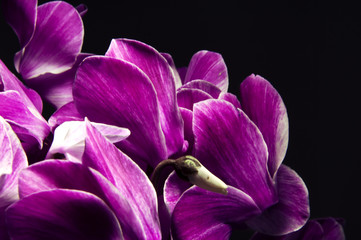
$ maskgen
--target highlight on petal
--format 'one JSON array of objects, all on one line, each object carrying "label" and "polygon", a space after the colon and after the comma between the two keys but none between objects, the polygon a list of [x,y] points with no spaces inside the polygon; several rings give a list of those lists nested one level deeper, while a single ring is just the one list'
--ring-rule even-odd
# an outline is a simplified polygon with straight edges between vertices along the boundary
[{"label": "highlight on petal", "polygon": [[281,97],[271,84],[266,80],[260,76],[252,74],[243,81],[240,88],[241,94],[240,93],[242,109],[257,126],[261,131],[267,145],[269,153],[268,167],[272,178],[276,173],[278,168],[281,164],[285,156],[288,144],[289,130],[287,111]]},{"label": "highlight on petal", "polygon": [[11,26],[19,39],[20,47],[24,47],[31,38],[33,34],[35,28],[37,13],[37,0],[3,0],[2,4],[4,16],[9,25]]},{"label": "highlight on petal", "polygon": [[49,118],[48,122],[52,132],[54,132],[57,127],[63,123],[67,121],[82,121],[84,120],[84,116],[79,113],[74,103],[75,102],[69,102],[54,112],[50,118]]},{"label": "highlight on petal", "polygon": [[108,57],[93,56],[85,59],[79,67],[73,89],[73,94],[75,105],[81,114],[88,117],[90,121],[102,123],[128,128],[132,134],[118,145],[123,151],[133,159],[137,161],[141,160],[154,167],[161,161],[167,158],[167,152],[164,135],[160,125],[159,107],[155,90],[149,79],[139,68],[132,64],[121,60]]},{"label": "highlight on petal", "polygon": [[140,167],[111,143],[104,138],[90,123],[87,123],[87,134],[85,151],[83,157],[83,164],[98,171],[110,181],[128,201],[133,208],[134,213],[139,217],[139,221],[143,224],[146,236],[151,236],[155,238],[160,238],[161,235],[157,207],[157,198],[155,190],[152,184],[145,173],[140,168]]},{"label": "highlight on petal", "polygon": [[16,54],[17,70],[22,76],[26,80],[33,78],[45,73],[51,73],[56,74],[67,70],[71,68],[81,50],[84,32],[82,21],[78,12],[74,7],[67,3],[62,1],[54,1],[40,5],[37,9],[37,15],[35,31],[31,39],[23,49]]},{"label": "highlight on petal", "polygon": [[[56,154],[63,154],[68,160],[81,162],[81,158],[83,154],[85,145],[86,131],[86,125],[85,121],[68,121],[63,123],[55,129],[54,134],[54,138],[51,146],[48,152],[47,157],[49,159]],[[115,143],[125,139],[130,135],[130,131],[128,129],[99,123],[90,123],[100,131],[103,136],[113,143]]]},{"label": "highlight on petal", "polygon": [[183,124],[180,112],[176,101],[175,82],[174,74],[166,59],[155,49],[148,45],[135,40],[125,39],[114,39],[111,43],[106,55],[112,57],[133,63],[135,65],[145,73],[152,83],[155,89],[159,105],[160,122],[166,141],[167,151],[167,155],[170,156],[182,150],[184,140],[183,137]]},{"label": "highlight on petal", "polygon": [[190,82],[191,80],[200,79],[210,82],[217,86],[222,92],[227,92],[228,88],[228,77],[227,68],[224,61],[222,57],[219,53],[204,50],[198,52],[193,55],[189,64],[187,72],[184,83]]},{"label": "highlight on petal", "polygon": [[217,99],[221,93],[222,92],[217,86],[210,82],[203,80],[193,80],[184,84],[181,89],[185,88],[198,89],[203,91],[207,93],[213,97],[211,98]]},{"label": "highlight on petal", "polygon": [[185,192],[184,192],[174,209],[172,216],[172,234],[174,239],[229,239],[231,228],[228,224],[242,222],[260,213],[260,210],[250,196],[239,190],[230,186],[228,187],[229,193],[226,195],[215,193],[196,187],[192,187]]},{"label": "highlight on petal", "polygon": [[61,239],[78,240],[101,239],[118,240],[123,238],[120,226],[114,214],[104,202],[93,194],[75,190],[58,189],[36,193],[25,197],[9,207],[6,212],[9,234],[12,239]]},{"label": "highlight on petal", "polygon": [[18,199],[18,177],[19,173],[22,169],[26,168],[28,164],[26,156],[24,151],[19,140],[8,123],[0,116],[0,144],[1,148],[0,155],[0,209],[4,208]]},{"label": "highlight on petal", "polygon": [[50,129],[46,121],[39,112],[27,106],[22,97],[18,92],[11,90],[4,92],[0,92],[0,115],[4,117],[14,128],[14,130],[22,142],[24,147],[30,147],[36,144],[41,149],[43,144],[43,140],[49,135]]},{"label": "highlight on petal", "polygon": [[276,176],[276,181],[279,201],[274,205],[265,210],[261,215],[247,221],[247,225],[254,230],[271,235],[283,235],[300,229],[307,221],[310,215],[308,192],[307,188],[302,180],[297,173],[285,165],[281,165]]},{"label": "highlight on petal", "polygon": [[194,156],[208,169],[227,184],[233,186],[250,195],[262,210],[274,204],[277,200],[277,195],[274,183],[269,174],[267,168],[267,157],[268,159],[267,147],[261,134],[258,129],[242,110],[236,108],[229,102],[222,100],[207,100],[195,104],[193,112],[193,130],[195,138],[195,143]]}]

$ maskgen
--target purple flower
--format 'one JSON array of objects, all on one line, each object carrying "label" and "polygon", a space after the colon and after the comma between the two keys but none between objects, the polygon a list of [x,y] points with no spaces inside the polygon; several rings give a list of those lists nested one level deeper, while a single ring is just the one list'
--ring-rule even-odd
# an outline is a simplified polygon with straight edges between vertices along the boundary
[{"label": "purple flower", "polygon": [[26,168],[28,164],[26,156],[24,151],[19,140],[16,135],[13,131],[8,123],[0,116],[0,143],[1,147],[0,156],[0,238],[4,240],[8,238],[6,231],[7,231],[5,223],[5,210],[9,205],[13,203],[19,199],[18,194],[18,179],[20,170]]},{"label": "purple flower", "polygon": [[263,234],[257,233],[250,240],[318,240],[322,239],[327,240],[345,240],[345,236],[342,225],[337,219],[331,218],[325,218],[319,219],[310,220],[299,230],[283,236],[268,236]]},{"label": "purple flower", "polygon": [[84,30],[81,15],[85,13],[84,5],[79,6],[78,10],[67,3],[62,1],[53,1],[37,6],[37,0],[7,0],[3,2],[5,18],[18,37],[21,49],[15,55],[15,67],[29,86],[38,91],[40,95],[48,100],[56,106],[59,107],[72,100],[71,93],[71,89],[76,67],[88,54],[80,54],[83,41]]},{"label": "purple flower", "polygon": [[50,132],[50,129],[46,121],[41,115],[42,109],[42,102],[40,96],[34,91],[25,87],[20,80],[19,80],[14,76],[0,59],[0,115],[10,124],[14,131],[18,136],[22,143],[23,147],[28,153],[34,149],[38,150],[43,147],[43,142]]},{"label": "purple flower", "polygon": [[176,98],[174,74],[164,57],[152,47],[138,41],[125,39],[117,39],[112,41],[110,46],[105,56],[94,56],[86,58],[78,69],[73,90],[74,102],[77,109],[81,115],[86,116],[92,121],[128,128],[132,134],[125,140],[116,145],[142,166],[149,165],[154,168],[159,162],[172,156],[181,154],[188,147],[183,136],[183,121],[178,107]]},{"label": "purple flower", "polygon": [[21,172],[19,179],[19,190],[20,200],[10,206],[6,211],[6,219],[8,226],[9,234],[12,239],[41,239],[45,238],[60,239],[161,239],[158,215],[156,193],[151,183],[145,174],[130,158],[120,151],[99,132],[90,122],[86,120],[85,145],[84,153],[81,159],[82,163],[60,160],[46,160],[31,166]]},{"label": "purple flower", "polygon": [[250,75],[241,85],[241,98],[242,110],[227,101],[216,99],[203,100],[193,105],[192,117],[192,134],[194,134],[194,144],[193,155],[208,169],[228,185],[228,196],[211,193],[194,186],[186,190],[190,186],[180,182],[173,173],[167,180],[164,193],[165,201],[172,216],[172,234],[177,239],[192,239],[198,236],[209,239],[228,239],[232,227],[246,226],[261,232],[274,235],[281,235],[297,230],[303,226],[309,217],[308,191],[302,180],[293,170],[281,164],[285,155],[288,141],[288,122],[286,109],[280,96],[270,83],[259,76]]}]

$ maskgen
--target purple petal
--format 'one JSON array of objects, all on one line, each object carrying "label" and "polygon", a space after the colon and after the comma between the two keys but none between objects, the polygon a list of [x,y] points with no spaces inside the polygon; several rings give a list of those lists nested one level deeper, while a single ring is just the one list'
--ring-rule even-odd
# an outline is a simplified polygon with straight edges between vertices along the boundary
[{"label": "purple petal", "polygon": [[81,17],[84,17],[88,10],[87,6],[84,4],[79,4],[76,8],[76,9],[79,13]]},{"label": "purple petal", "polygon": [[216,100],[219,96],[221,92],[221,90],[216,86],[210,82],[203,80],[193,80],[189,82],[188,82],[181,87],[183,88],[187,88],[198,89],[203,91],[207,93],[213,97],[211,98],[215,98]]},{"label": "purple petal", "polygon": [[251,196],[262,210],[273,204],[277,201],[277,196],[274,184],[267,170],[267,147],[258,129],[243,111],[235,108],[230,102],[222,100],[208,100],[194,104],[193,129],[195,137],[195,157],[208,169],[227,184],[237,188]]},{"label": "purple petal", "polygon": [[27,106],[33,109],[38,111],[40,114],[42,111],[42,102],[41,98],[38,93],[31,89],[28,89],[14,74],[13,75],[1,60],[0,61],[0,92],[3,91],[15,90],[16,91],[22,96]]},{"label": "purple petal", "polygon": [[20,171],[28,165],[27,159],[24,151],[19,140],[8,123],[0,116],[0,144],[1,148],[0,155],[0,211],[5,207],[12,203],[18,199],[18,176]]},{"label": "purple petal", "polygon": [[21,48],[25,46],[32,36],[35,28],[36,19],[37,11],[37,0],[6,0],[2,2],[3,12],[6,20],[10,26],[11,26],[18,37],[20,44]]},{"label": "purple petal", "polygon": [[68,70],[64,72],[57,74],[46,73],[38,77],[34,78],[29,82],[29,86],[34,89],[45,99],[53,105],[58,109],[62,106],[68,103],[73,101],[72,90],[76,72],[80,64],[86,57],[91,56],[91,54],[82,53],[77,56],[76,61],[72,67]]},{"label": "purple petal", "polygon": [[83,164],[97,170],[113,183],[133,208],[134,213],[138,216],[140,221],[144,227],[147,236],[152,236],[155,238],[161,236],[157,208],[157,198],[155,190],[152,184],[144,172],[129,157],[124,154],[111,143],[104,138],[94,127],[87,123],[87,134],[85,151],[83,157]]},{"label": "purple petal", "polygon": [[344,231],[342,226],[339,222],[332,218],[325,218],[327,219],[322,219],[318,220],[321,225],[322,225],[324,232],[324,239],[337,240],[343,240],[347,239],[345,237]]},{"label": "purple petal", "polygon": [[27,197],[22,199],[7,209],[7,220],[10,237],[15,240],[20,239],[87,239],[123,239],[121,230],[118,222],[114,214],[102,200],[95,196],[86,192],[71,190],[52,190],[33,194]]},{"label": "purple petal", "polygon": [[247,222],[247,225],[253,229],[266,234],[275,235],[283,235],[300,229],[307,221],[310,214],[308,194],[308,191],[304,183],[297,173],[285,165],[281,165],[276,175],[276,179],[279,202],[265,210],[261,215]]},{"label": "purple petal", "polygon": [[166,144],[168,152],[168,157],[182,150],[184,140],[183,137],[183,123],[176,99],[175,84],[174,75],[172,70],[165,58],[156,50],[148,45],[145,44],[138,41],[126,39],[119,39],[115,40],[112,40],[111,44],[105,56],[110,56],[130,62],[134,64],[138,67],[147,75],[154,86],[159,104],[160,122],[166,140]]},{"label": "purple petal", "polygon": [[61,1],[55,1],[43,4],[37,8],[37,15],[36,26],[34,34],[28,44],[20,51],[16,54],[15,61],[18,62],[17,70],[22,75],[24,79],[29,79],[48,72],[55,74],[60,73],[71,68],[75,61],[77,56],[80,52],[84,33],[82,21],[80,16],[76,9],[68,3]]},{"label": "purple petal", "polygon": [[94,57],[87,57],[79,68],[74,85],[73,93],[75,105],[81,114],[88,117],[91,121],[104,123],[127,128],[131,131],[130,137],[120,143],[120,148],[133,158],[143,160],[154,167],[162,160],[167,159],[167,154],[165,144],[165,139],[160,124],[158,104],[154,88],[146,75],[133,64],[120,60],[108,57]]},{"label": "purple petal", "polygon": [[252,74],[241,83],[241,100],[242,108],[249,117],[258,127],[262,133],[267,145],[269,153],[268,167],[271,175],[273,178],[284,158],[287,149],[289,132],[288,119],[286,108],[279,94],[268,81],[261,77]]},{"label": "purple petal", "polygon": [[222,92],[227,92],[228,88],[228,77],[227,68],[223,59],[221,55],[217,53],[203,50],[198,52],[194,54],[189,64],[187,73],[185,79],[184,84],[192,80],[199,79],[205,80],[210,82],[217,86]]},{"label": "purple petal", "polygon": [[177,101],[179,106],[190,110],[193,110],[193,106],[195,103],[209,99],[212,99],[212,96],[202,90],[196,89],[185,88],[180,90],[177,93]]},{"label": "purple petal", "polygon": [[227,223],[241,222],[260,213],[260,211],[250,196],[239,190],[230,186],[228,186],[228,195],[214,193],[197,187],[192,187],[183,194],[174,209],[172,217],[172,234],[175,239],[229,239],[231,228]]},{"label": "purple petal", "polygon": [[193,153],[194,143],[194,136],[192,128],[193,114],[194,113],[190,110],[185,108],[180,107],[180,109],[184,123],[184,137],[188,144],[187,148],[185,150],[187,151],[183,154],[191,154]]},{"label": "purple petal", "polygon": [[19,183],[20,194],[22,198],[37,192],[45,191],[55,189],[70,189],[79,190],[94,194],[105,202],[112,210],[117,217],[120,224],[123,230],[124,237],[127,239],[141,239],[149,233],[145,232],[143,228],[144,223],[140,221],[138,216],[135,213],[132,206],[124,196],[120,193],[118,189],[103,176],[100,173],[81,164],[68,161],[54,160],[47,160],[31,166],[22,172]]},{"label": "purple petal", "polygon": [[61,124],[67,121],[81,121],[85,118],[78,112],[74,103],[75,102],[71,102],[67,104],[66,104],[60,108],[49,118],[48,122],[52,132]]},{"label": "purple petal", "polygon": [[23,142],[23,146],[31,146],[35,144],[31,142],[26,141],[29,140],[28,136],[35,138],[39,148],[42,148],[43,140],[49,135],[50,129],[46,121],[39,112],[35,111],[31,111],[25,104],[21,95],[18,92],[10,90],[12,91],[0,92],[0,115],[4,117],[13,127],[14,125],[14,130],[18,136]]},{"label": "purple petal", "polygon": [[173,71],[175,81],[175,85],[176,89],[180,88],[182,86],[182,82],[176,67],[172,57],[170,54],[166,53],[161,53],[161,54],[167,61]]},{"label": "purple petal", "polygon": [[227,101],[233,104],[236,108],[240,108],[241,110],[241,105],[239,101],[235,95],[231,93],[221,93],[218,98],[219,99]]},{"label": "purple petal", "polygon": [[179,67],[181,68],[177,68],[178,73],[180,77],[182,84],[186,83],[185,82],[185,78],[188,68],[189,67]]}]

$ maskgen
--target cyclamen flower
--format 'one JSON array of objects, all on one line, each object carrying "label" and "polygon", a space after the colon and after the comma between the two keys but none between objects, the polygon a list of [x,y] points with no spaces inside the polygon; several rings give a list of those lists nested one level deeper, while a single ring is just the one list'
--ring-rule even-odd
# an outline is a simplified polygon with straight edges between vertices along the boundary
[{"label": "cyclamen flower", "polygon": [[0,239],[4,240],[8,239],[7,230],[5,222],[5,210],[9,205],[13,203],[19,199],[18,194],[18,180],[19,174],[22,169],[26,168],[28,164],[25,152],[24,151],[19,140],[16,135],[13,131],[8,123],[0,116],[0,144],[1,148],[0,155]]},{"label": "cyclamen flower", "polygon": [[18,37],[20,45],[20,51],[17,52],[14,59],[15,67],[25,81],[27,85],[36,90],[39,94],[57,107],[59,107],[72,100],[71,90],[75,72],[78,65],[88,54],[80,54],[83,41],[84,29],[81,17],[86,11],[85,5],[80,5],[77,9],[65,2],[61,1],[53,1],[37,6],[37,0],[7,0],[3,2],[5,18]]},{"label": "cyclamen flower", "polygon": [[43,142],[50,132],[50,128],[47,122],[41,114],[42,110],[42,101],[39,95],[35,91],[24,86],[20,80],[13,74],[9,70],[0,59],[0,114],[11,126],[21,141],[23,147],[28,154],[33,151],[37,151],[43,147]]},{"label": "cyclamen flower", "polygon": [[155,190],[145,173],[127,156],[120,151],[99,132],[90,122],[86,121],[85,144],[85,149],[80,163],[61,160],[46,160],[31,166],[21,172],[19,179],[19,188],[20,200],[9,207],[6,212],[6,219],[9,230],[9,234],[12,239],[41,239],[45,238],[58,239],[160,239],[161,235],[157,210],[157,202]]},{"label": "cyclamen flower", "polygon": [[310,220],[306,223],[304,227],[297,231],[283,236],[268,236],[263,234],[257,233],[250,240],[345,240],[345,236],[342,225],[337,219],[331,218],[324,218],[322,219],[316,219]]},{"label": "cyclamen flower", "polygon": [[172,234],[175,239],[228,239],[232,228],[244,224],[257,231],[273,235],[282,235],[297,230],[303,226],[309,217],[308,191],[302,180],[293,170],[281,164],[285,155],[288,141],[288,123],[286,109],[280,96],[268,81],[258,76],[251,75],[241,85],[241,98],[242,110],[227,101],[216,99],[212,99],[199,102],[193,105],[192,128],[195,140],[193,155],[208,169],[228,185],[228,196],[207,192],[197,187],[192,187],[187,190],[188,186],[181,182],[172,174],[168,179],[165,186],[164,195],[165,201],[172,216]]}]

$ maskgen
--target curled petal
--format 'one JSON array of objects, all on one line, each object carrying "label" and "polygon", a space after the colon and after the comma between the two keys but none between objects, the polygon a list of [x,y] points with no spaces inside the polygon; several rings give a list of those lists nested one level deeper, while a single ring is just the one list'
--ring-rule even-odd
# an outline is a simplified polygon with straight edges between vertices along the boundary
[{"label": "curled petal", "polygon": [[182,86],[182,88],[186,88],[197,89],[201,90],[207,93],[213,97],[211,98],[217,99],[221,93],[221,90],[215,85],[210,82],[203,80],[193,80],[189,82],[188,82]]},{"label": "curled petal", "polygon": [[193,130],[195,138],[195,157],[208,169],[227,184],[238,188],[252,197],[262,210],[277,202],[277,195],[274,184],[267,170],[267,147],[259,130],[247,116],[244,112],[236,108],[229,102],[222,100],[207,100],[195,104],[193,112]]},{"label": "curled petal", "polygon": [[37,15],[35,31],[31,39],[23,49],[17,53],[15,59],[18,72],[27,80],[48,72],[55,74],[60,73],[71,68],[81,50],[84,32],[81,18],[78,12],[74,7],[67,3],[62,1],[55,1],[43,4],[37,8]]},{"label": "curled petal", "polygon": [[52,132],[54,132],[57,127],[63,123],[67,121],[81,121],[85,118],[78,111],[74,103],[75,102],[69,102],[54,112],[52,116],[49,118],[48,122]]},{"label": "curled petal", "polygon": [[212,83],[218,87],[222,92],[227,92],[228,88],[228,77],[227,68],[223,59],[221,55],[217,53],[203,50],[198,52],[194,54],[189,64],[186,76],[185,77],[185,83],[189,82],[189,81],[197,79],[201,79]]},{"label": "curled petal", "polygon": [[231,93],[221,93],[218,98],[219,99],[227,101],[231,103],[237,108],[241,109],[241,105],[239,101],[235,95]]},{"label": "curled petal", "polygon": [[180,109],[184,123],[184,137],[188,144],[185,155],[186,154],[190,154],[190,156],[193,152],[194,142],[194,136],[192,128],[193,113],[191,110],[184,108],[180,107]]},{"label": "curled petal", "polygon": [[178,105],[183,108],[190,109],[188,110],[193,110],[193,106],[195,103],[209,99],[212,99],[212,96],[202,90],[196,89],[185,88],[178,91],[177,96]]},{"label": "curled petal", "polygon": [[276,178],[279,202],[265,210],[261,215],[247,222],[247,225],[253,229],[266,234],[275,235],[283,235],[300,229],[307,221],[310,215],[308,191],[304,183],[297,173],[285,165],[281,165],[277,173]]},{"label": "curled petal", "polygon": [[173,71],[175,81],[175,85],[176,89],[180,88],[182,86],[182,82],[179,74],[176,67],[172,57],[170,54],[166,53],[161,53],[161,54],[167,61]]},{"label": "curled petal", "polygon": [[6,214],[9,232],[11,239],[75,239],[88,239],[107,239],[116,240],[123,239],[121,229],[117,220],[114,214],[102,200],[92,194],[80,191],[72,190],[65,190],[55,190],[39,192],[22,199],[8,208]]},{"label": "curled petal", "polygon": [[268,147],[269,155],[268,165],[269,171],[273,178],[276,173],[278,168],[282,162],[286,153],[288,142],[289,133],[288,118],[286,108],[279,94],[268,81],[261,77],[252,74],[243,81],[241,85],[241,99],[242,109],[257,126],[260,129]]},{"label": "curled petal", "polygon": [[172,234],[175,239],[229,239],[231,228],[228,223],[241,222],[254,216],[260,213],[260,211],[255,203],[250,196],[239,190],[229,186],[227,195],[215,193],[196,187],[192,187],[185,192],[175,206],[172,216]]},{"label": "curled petal", "polygon": [[166,141],[167,151],[167,155],[170,156],[182,150],[184,140],[183,137],[183,124],[180,112],[176,101],[175,82],[174,74],[166,59],[156,50],[148,45],[138,41],[127,39],[114,39],[111,43],[106,55],[109,56],[127,61],[134,64],[146,74],[152,83],[156,92],[159,105],[160,122]]}]

